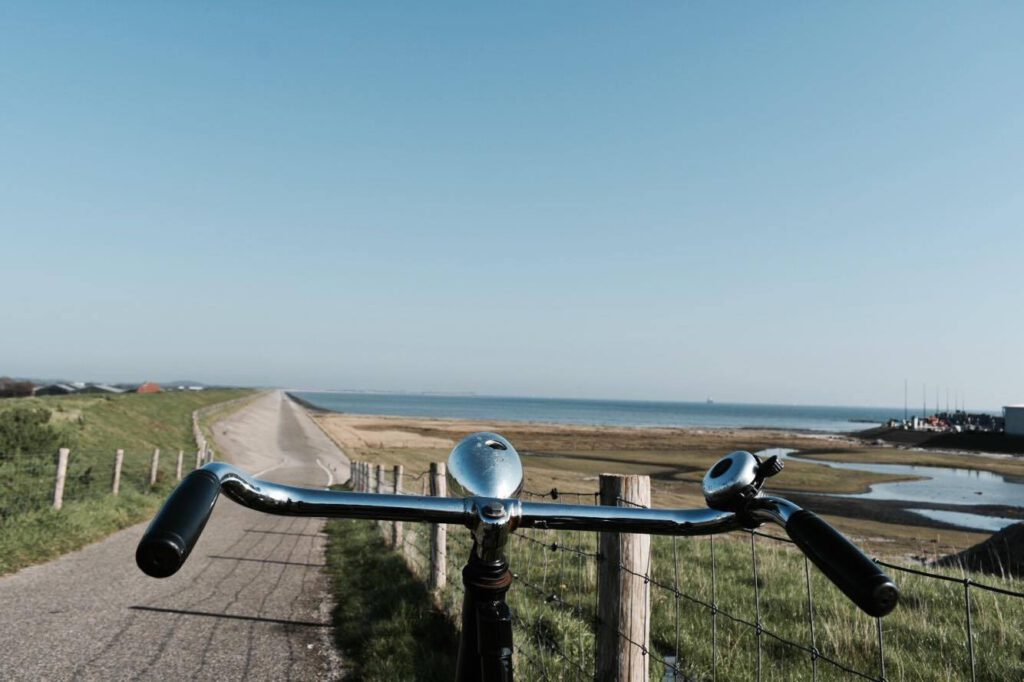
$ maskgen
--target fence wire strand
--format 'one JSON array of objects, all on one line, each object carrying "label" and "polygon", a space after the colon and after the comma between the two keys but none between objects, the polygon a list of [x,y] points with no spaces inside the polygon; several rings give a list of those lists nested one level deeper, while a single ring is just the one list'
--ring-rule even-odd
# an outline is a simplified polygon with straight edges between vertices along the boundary
[{"label": "fence wire strand", "polygon": [[[856,662],[821,649],[819,617],[826,613],[835,618],[835,606],[820,610],[817,602],[822,598],[813,582],[825,579],[813,572],[806,557],[781,548],[793,544],[789,538],[757,530],[749,531],[747,566],[744,570],[733,542],[725,541],[723,550],[712,535],[704,545],[696,538],[656,538],[643,573],[620,562],[616,569],[640,580],[650,589],[641,605],[651,641],[642,643],[619,629],[618,635],[629,644],[631,655],[643,658],[651,671],[666,680],[701,680],[744,675],[733,659],[745,633],[752,635],[750,661],[746,674],[756,679],[822,679],[823,663],[831,678],[884,681],[888,679],[891,643],[884,620],[855,615],[854,631],[867,634]],[[517,666],[528,670],[527,679],[595,680],[595,634],[601,626],[597,618],[597,573],[604,558],[598,551],[597,533],[533,528],[514,532],[509,549],[514,584],[508,598],[513,614]],[[961,605],[966,627],[964,679],[979,680],[972,593],[976,590],[1001,598],[1024,599],[1023,591],[876,559],[879,566],[926,581],[961,584]],[[803,562],[794,610],[798,617],[777,621],[785,613],[773,591],[773,580],[763,580],[763,575],[776,573],[760,564],[762,552],[770,558],[779,551]],[[406,524],[400,549],[417,575],[426,581],[430,571],[429,524]],[[751,616],[741,613],[743,607],[730,596],[728,607],[719,602],[723,581],[732,586],[745,570],[752,589]],[[595,492],[561,491],[554,487],[548,491],[523,491],[523,498],[562,500],[577,504],[598,504],[601,496]],[[460,567],[473,543],[468,534],[449,532],[449,567]],[[703,637],[705,653],[701,653],[701,639],[682,626],[700,623],[702,611],[709,619],[710,637]],[[420,482],[430,471],[405,474],[404,483]],[[760,538],[778,544],[779,550],[761,546]],[[624,506],[645,507],[620,497],[616,502]],[[462,590],[458,580],[448,581],[453,593]],[[726,656],[722,640],[722,619],[726,624]],[[827,623],[824,631],[830,640],[837,634]],[[454,594],[446,603],[458,604],[462,594]],[[786,570],[800,576],[798,565]],[[398,494],[421,494],[401,488]],[[907,673],[901,668],[894,673],[900,678]]]}]

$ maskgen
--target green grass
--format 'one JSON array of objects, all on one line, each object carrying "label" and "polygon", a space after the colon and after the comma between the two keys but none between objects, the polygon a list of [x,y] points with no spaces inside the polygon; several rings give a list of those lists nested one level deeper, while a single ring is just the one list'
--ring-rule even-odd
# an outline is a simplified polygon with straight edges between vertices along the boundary
[{"label": "green grass", "polygon": [[[730,619],[727,614],[752,623],[757,621],[750,535],[738,532],[714,538],[715,580],[711,568],[712,539],[652,537],[651,680],[662,680],[665,657],[678,655],[679,667],[689,680],[710,680],[713,665],[720,680],[753,679],[757,668],[758,639],[754,628]],[[521,679],[589,679],[594,664],[597,569],[595,533],[519,530],[509,542],[510,568],[517,577],[507,597],[515,617],[516,666]],[[971,679],[963,584],[891,571],[902,591],[901,605],[882,621],[887,680],[940,680]],[[355,605],[338,619],[359,635],[350,646],[372,652],[365,657],[376,659],[416,632],[404,629],[407,617],[389,618],[384,628],[364,628],[358,610],[391,607],[395,578],[377,567],[394,559],[401,573],[423,583],[427,576],[428,525],[406,524],[406,544],[400,554],[385,548],[375,523],[351,520],[335,526],[332,542],[368,555],[361,561],[339,565],[334,553],[327,554],[332,575],[345,575],[344,581],[334,581],[338,603],[352,599],[352,585],[362,585],[374,598]],[[812,680],[812,661],[809,653],[777,641],[772,635],[808,647],[811,643],[804,558],[792,545],[757,536],[754,543],[757,561],[760,622],[768,633],[761,636],[761,668],[763,680]],[[877,622],[859,611],[812,565],[808,566],[814,606],[815,645],[821,654],[872,677],[879,674]],[[1024,679],[1024,600],[971,588],[976,671],[978,680]],[[470,547],[467,530],[452,525],[448,535],[448,586],[435,600],[449,620],[457,624],[462,595],[459,576]],[[927,569],[959,579],[966,575],[978,582],[1024,592],[1024,581],[946,569]],[[852,680],[850,675],[821,659],[817,660],[817,680]],[[402,671],[387,669],[365,679],[405,678]],[[717,602],[716,641],[712,647],[712,611],[707,605]],[[352,540],[368,534],[371,540]]]},{"label": "green grass", "polygon": [[[750,541],[748,534],[734,533],[714,540],[716,572],[712,586],[710,538],[652,538],[651,643],[655,655],[650,656],[652,679],[662,679],[665,657],[679,655],[679,666],[688,679],[711,680],[712,654],[719,679],[752,679],[756,670],[758,643],[755,629],[730,619],[723,613],[717,614],[717,642],[712,646],[712,611],[707,605],[715,602],[723,612],[752,623],[757,621]],[[516,631],[520,667],[529,670],[528,677],[576,678],[579,667],[592,671],[596,604],[596,569],[594,560],[575,553],[549,549],[552,543],[595,552],[595,534],[527,531],[542,544],[513,539],[510,552],[513,571],[519,575],[508,598],[520,624]],[[894,572],[903,594],[898,610],[882,621],[887,680],[932,680],[971,679],[963,585]],[[808,647],[811,641],[803,555],[789,546],[766,538],[755,538],[761,623],[767,632]],[[867,675],[879,675],[877,622],[856,609],[814,566],[810,567],[816,642],[819,652]],[[971,596],[977,679],[1024,679],[1024,665],[1019,654],[1024,648],[1024,601],[972,588]],[[761,635],[762,680],[811,680],[811,655],[767,635]],[[972,574],[973,580],[1017,591],[1024,591],[1024,581]],[[848,680],[850,675],[819,659],[817,680]],[[943,571],[960,579],[964,573]]]},{"label": "green grass", "polygon": [[69,502],[60,512],[49,509],[38,509],[7,519],[0,528],[0,576],[28,566],[47,561],[101,539],[114,532],[135,524],[153,514],[161,501],[160,496],[169,492],[168,486],[161,486],[154,495],[128,491],[117,497]]},{"label": "green grass", "polygon": [[400,556],[385,547],[380,531],[374,522],[344,520],[328,522],[327,570],[334,589],[336,606],[333,615],[336,642],[348,667],[346,679],[371,681],[398,680],[453,680],[457,648],[457,634],[450,620],[436,610],[422,581],[417,578]]},{"label": "green grass", "polygon": [[253,391],[246,389],[216,389],[203,391],[171,391],[152,394],[130,394],[108,395],[102,394],[54,396],[0,400],[0,411],[16,407],[44,407],[53,413],[52,422],[69,432],[69,447],[85,452],[103,451],[110,452],[118,448],[137,450],[151,450],[156,447],[171,450],[194,448],[191,429],[191,413],[196,409],[240,397]]},{"label": "green grass", "polygon": [[[60,430],[63,444],[71,448],[62,511],[52,511],[56,453],[28,453],[0,463],[0,575],[78,548],[150,516],[175,483],[177,453],[183,450],[183,474],[194,468],[195,454],[191,417],[193,410],[252,394],[248,390],[226,389],[197,392],[186,391],[144,394],[62,396],[0,400],[0,411],[17,407],[44,407],[52,412],[51,423]],[[111,495],[115,450],[124,449],[120,496]],[[156,487],[148,484],[153,449],[161,448]]]}]

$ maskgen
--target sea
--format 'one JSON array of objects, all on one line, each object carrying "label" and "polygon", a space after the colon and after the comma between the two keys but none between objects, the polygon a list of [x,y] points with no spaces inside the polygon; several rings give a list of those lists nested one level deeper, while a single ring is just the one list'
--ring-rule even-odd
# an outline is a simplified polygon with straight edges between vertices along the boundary
[{"label": "sea", "polygon": [[488,420],[650,427],[693,427],[715,429],[764,428],[832,433],[843,433],[871,428],[902,414],[902,409],[840,406],[821,406],[710,402],[684,402],[454,395],[302,391],[288,391],[320,409],[343,413]]}]

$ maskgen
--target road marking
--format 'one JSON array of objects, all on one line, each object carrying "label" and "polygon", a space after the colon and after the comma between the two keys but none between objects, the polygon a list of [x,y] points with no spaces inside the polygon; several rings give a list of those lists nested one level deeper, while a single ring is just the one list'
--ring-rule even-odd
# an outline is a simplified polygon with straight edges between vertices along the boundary
[{"label": "road marking", "polygon": [[277,464],[252,475],[255,477],[259,477],[274,470],[279,468],[285,464],[286,460],[285,458],[282,458]]},{"label": "road marking", "polygon": [[318,465],[328,476],[328,480],[327,487],[330,487],[334,482],[333,473],[323,464],[319,458],[317,458],[316,461]]}]

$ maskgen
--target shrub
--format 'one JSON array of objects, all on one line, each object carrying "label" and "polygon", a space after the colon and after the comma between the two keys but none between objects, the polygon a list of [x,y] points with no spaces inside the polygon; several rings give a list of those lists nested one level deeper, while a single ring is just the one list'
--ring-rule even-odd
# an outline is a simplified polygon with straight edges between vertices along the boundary
[{"label": "shrub", "polygon": [[8,459],[21,454],[31,454],[52,453],[61,445],[62,433],[48,423],[52,413],[46,409],[15,408],[0,413],[0,460]]}]

